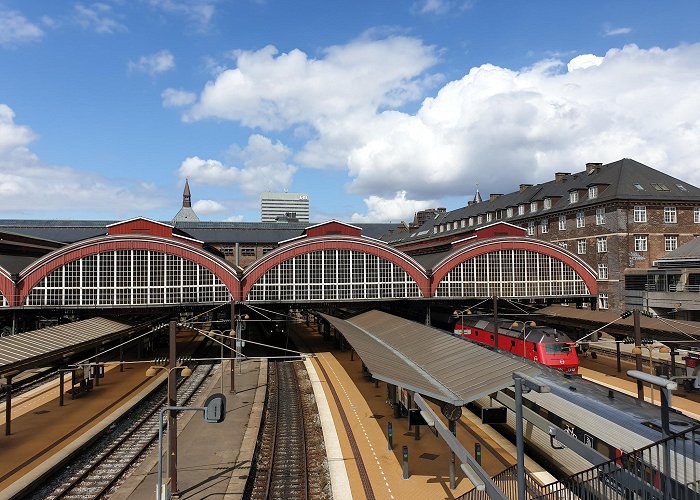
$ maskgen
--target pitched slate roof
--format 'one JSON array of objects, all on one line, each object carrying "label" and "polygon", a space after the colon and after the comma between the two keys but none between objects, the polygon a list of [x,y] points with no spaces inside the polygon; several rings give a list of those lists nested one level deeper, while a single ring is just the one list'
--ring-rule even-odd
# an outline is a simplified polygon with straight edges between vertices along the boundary
[{"label": "pitched slate roof", "polygon": [[[399,244],[440,236],[446,236],[445,232],[433,234],[433,227],[474,217],[475,224],[467,229],[472,229],[492,223],[486,221],[486,213],[513,207],[514,216],[500,219],[514,224],[537,217],[543,217],[548,214],[580,210],[586,207],[616,200],[651,200],[659,202],[700,202],[700,189],[692,185],[631,159],[624,158],[615,162],[573,174],[562,175],[559,181],[555,180],[530,186],[523,185],[522,190],[502,195],[493,200],[474,204],[447,212],[427,221],[417,230],[393,239],[390,243]],[[588,199],[588,187],[598,186],[598,196],[593,199]],[[579,191],[579,201],[572,204],[568,200],[570,191]],[[548,197],[552,204],[551,208],[544,210],[542,201]],[[537,213],[530,212],[530,202],[538,202]],[[525,213],[521,215],[516,214],[518,205],[525,205]],[[476,220],[479,215],[483,216],[481,224],[476,224]]]}]

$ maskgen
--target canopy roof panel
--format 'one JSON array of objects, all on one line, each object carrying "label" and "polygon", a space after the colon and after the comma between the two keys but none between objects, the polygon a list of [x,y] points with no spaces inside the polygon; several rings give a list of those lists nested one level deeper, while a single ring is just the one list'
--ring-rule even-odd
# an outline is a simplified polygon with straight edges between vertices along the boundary
[{"label": "canopy roof panel", "polygon": [[461,406],[479,398],[513,385],[512,373],[516,371],[532,375],[539,373],[540,369],[527,361],[508,354],[498,353],[465,340],[454,337],[443,331],[379,311],[373,310],[346,321],[326,314],[321,315],[340,331],[360,356],[374,378],[385,381],[442,401]]}]

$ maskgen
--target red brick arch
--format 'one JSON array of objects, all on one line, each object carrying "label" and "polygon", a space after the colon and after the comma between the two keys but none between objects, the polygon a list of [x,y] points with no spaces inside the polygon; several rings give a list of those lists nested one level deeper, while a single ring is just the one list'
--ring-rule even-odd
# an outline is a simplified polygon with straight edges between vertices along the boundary
[{"label": "red brick arch", "polygon": [[109,235],[83,241],[66,246],[48,254],[26,268],[20,274],[20,280],[18,284],[17,305],[22,305],[34,286],[54,270],[71,262],[87,256],[118,250],[148,250],[176,256],[192,261],[210,271],[222,281],[235,300],[240,300],[240,283],[235,269],[224,261],[210,254],[198,247],[176,240],[154,236],[140,235]]},{"label": "red brick arch", "polygon": [[323,237],[307,238],[285,244],[256,262],[245,271],[242,280],[242,297],[247,297],[253,286],[266,272],[285,261],[297,256],[323,250],[352,250],[378,256],[391,262],[403,269],[416,283],[423,297],[427,297],[430,290],[429,280],[423,268],[411,257],[379,241],[360,237],[325,236]]},{"label": "red brick arch", "polygon": [[438,263],[433,270],[431,285],[431,296],[435,296],[440,281],[457,265],[481,255],[501,250],[526,250],[546,255],[562,262],[571,267],[577,275],[581,278],[588,288],[590,295],[598,295],[597,275],[593,269],[580,258],[557,245],[548,242],[525,238],[499,238],[479,241],[461,248]]},{"label": "red brick arch", "polygon": [[[0,268],[0,293],[7,300],[8,306],[12,306],[14,301],[15,289],[15,284],[12,279],[11,275],[8,271],[1,267]],[[2,303],[2,299],[0,297],[0,307]]]}]

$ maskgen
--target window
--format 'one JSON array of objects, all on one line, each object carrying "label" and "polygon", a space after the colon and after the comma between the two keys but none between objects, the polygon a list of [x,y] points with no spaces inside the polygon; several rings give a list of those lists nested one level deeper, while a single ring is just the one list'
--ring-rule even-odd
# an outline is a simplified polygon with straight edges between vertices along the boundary
[{"label": "window", "polygon": [[646,206],[634,206],[634,222],[647,222]]},{"label": "window", "polygon": [[566,230],[566,216],[564,215],[560,215],[559,218],[559,230],[562,231]]},{"label": "window", "polygon": [[469,217],[468,224],[469,226],[473,226],[474,224],[474,219],[473,217]]},{"label": "window", "polygon": [[274,249],[273,247],[264,247],[262,250],[262,254],[265,255],[266,255]]},{"label": "window", "polygon": [[518,215],[524,215],[525,211],[525,206],[526,205],[522,204],[518,206]]},{"label": "window", "polygon": [[676,207],[664,207],[664,223],[676,223],[677,221]]},{"label": "window", "polygon": [[433,228],[433,233],[437,233],[438,229],[437,225],[436,227],[435,225]]},{"label": "window", "polygon": [[493,212],[487,212],[486,216],[486,220],[487,222],[491,222],[493,218]]},{"label": "window", "polygon": [[608,268],[607,264],[598,264],[598,279],[605,280],[609,279],[608,278]]},{"label": "window", "polygon": [[598,253],[606,253],[608,248],[607,241],[607,237],[598,237],[597,240],[597,249]]},{"label": "window", "polygon": [[645,235],[635,235],[635,251],[640,252],[646,252],[648,247],[647,236]]},{"label": "window", "polygon": [[695,207],[694,210],[694,223],[700,223],[700,207]]},{"label": "window", "polygon": [[640,184],[638,183],[634,183],[634,187],[638,190],[640,191],[644,191],[644,187]]},{"label": "window", "polygon": [[509,218],[513,216],[513,209],[512,207],[508,207],[506,210],[506,216]]},{"label": "window", "polygon": [[669,191],[669,189],[666,185],[659,183],[651,183],[654,188],[658,191]]},{"label": "window", "polygon": [[220,250],[223,254],[227,256],[234,255],[235,251],[235,247],[227,246],[223,246],[219,248],[221,249]]},{"label": "window", "polygon": [[444,232],[445,228],[445,225],[443,224],[442,223],[439,227],[439,232]]},{"label": "window", "polygon": [[477,218],[477,224],[482,224],[483,220],[483,216],[482,215],[478,215]]},{"label": "window", "polygon": [[466,227],[466,223],[467,223],[466,219],[462,219],[461,222],[461,228],[465,228]]},{"label": "window", "polygon": [[543,202],[543,208],[546,209],[550,209],[552,205],[552,201],[551,198],[545,198]]},{"label": "window", "polygon": [[568,249],[568,243],[565,241],[561,241],[563,242],[559,242],[559,246],[560,246],[565,249]]},{"label": "window", "polygon": [[530,203],[530,212],[534,213],[535,211],[536,213],[538,206],[537,208],[537,203],[538,202],[534,201]]},{"label": "window", "polygon": [[596,225],[603,225],[606,223],[605,208],[597,208],[596,211]]},{"label": "window", "polygon": [[677,183],[676,185],[679,190],[686,192],[688,191],[687,189],[683,184]]},{"label": "window", "polygon": [[541,233],[548,233],[548,219],[542,219],[540,223],[540,229]]},{"label": "window", "polygon": [[585,254],[586,252],[586,240],[584,239],[580,239],[582,240],[577,240],[577,253],[580,254]]},{"label": "window", "polygon": [[601,292],[598,296],[598,308],[602,310],[607,310],[609,307],[608,298],[608,294],[602,293]]},{"label": "window", "polygon": [[255,248],[253,247],[242,247],[241,250],[241,256],[247,256],[245,257],[255,256]]},{"label": "window", "polygon": [[527,231],[527,235],[530,236],[534,236],[535,234],[535,226],[534,221],[530,221],[529,223],[528,221]]},{"label": "window", "polygon": [[577,228],[581,228],[585,227],[585,215],[583,211],[579,211],[576,215],[576,226]]},{"label": "window", "polygon": [[569,202],[572,204],[578,202],[578,191],[573,191],[569,193]]},{"label": "window", "polygon": [[669,252],[675,250],[678,246],[678,236],[676,235],[669,235],[665,236],[665,251]]},{"label": "window", "polygon": [[592,186],[588,188],[588,197],[589,199],[593,199],[598,197],[598,186]]}]

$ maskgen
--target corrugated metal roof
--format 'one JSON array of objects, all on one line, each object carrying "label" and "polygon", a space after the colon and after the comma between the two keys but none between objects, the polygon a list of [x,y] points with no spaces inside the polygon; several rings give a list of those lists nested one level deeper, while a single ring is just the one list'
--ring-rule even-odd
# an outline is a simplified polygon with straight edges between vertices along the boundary
[{"label": "corrugated metal roof", "polygon": [[374,378],[399,385],[427,396],[456,405],[463,405],[478,398],[513,385],[512,372],[517,371],[532,375],[538,373],[539,369],[511,355],[498,353],[464,340],[452,336],[443,331],[379,311],[373,310],[355,317],[348,321],[327,315],[322,315],[341,332],[360,356]]},{"label": "corrugated metal roof", "polygon": [[25,369],[35,361],[47,358],[54,354],[70,351],[83,344],[90,343],[131,328],[131,325],[99,317],[89,319],[22,333],[7,337],[0,338],[0,371],[21,368]]}]

